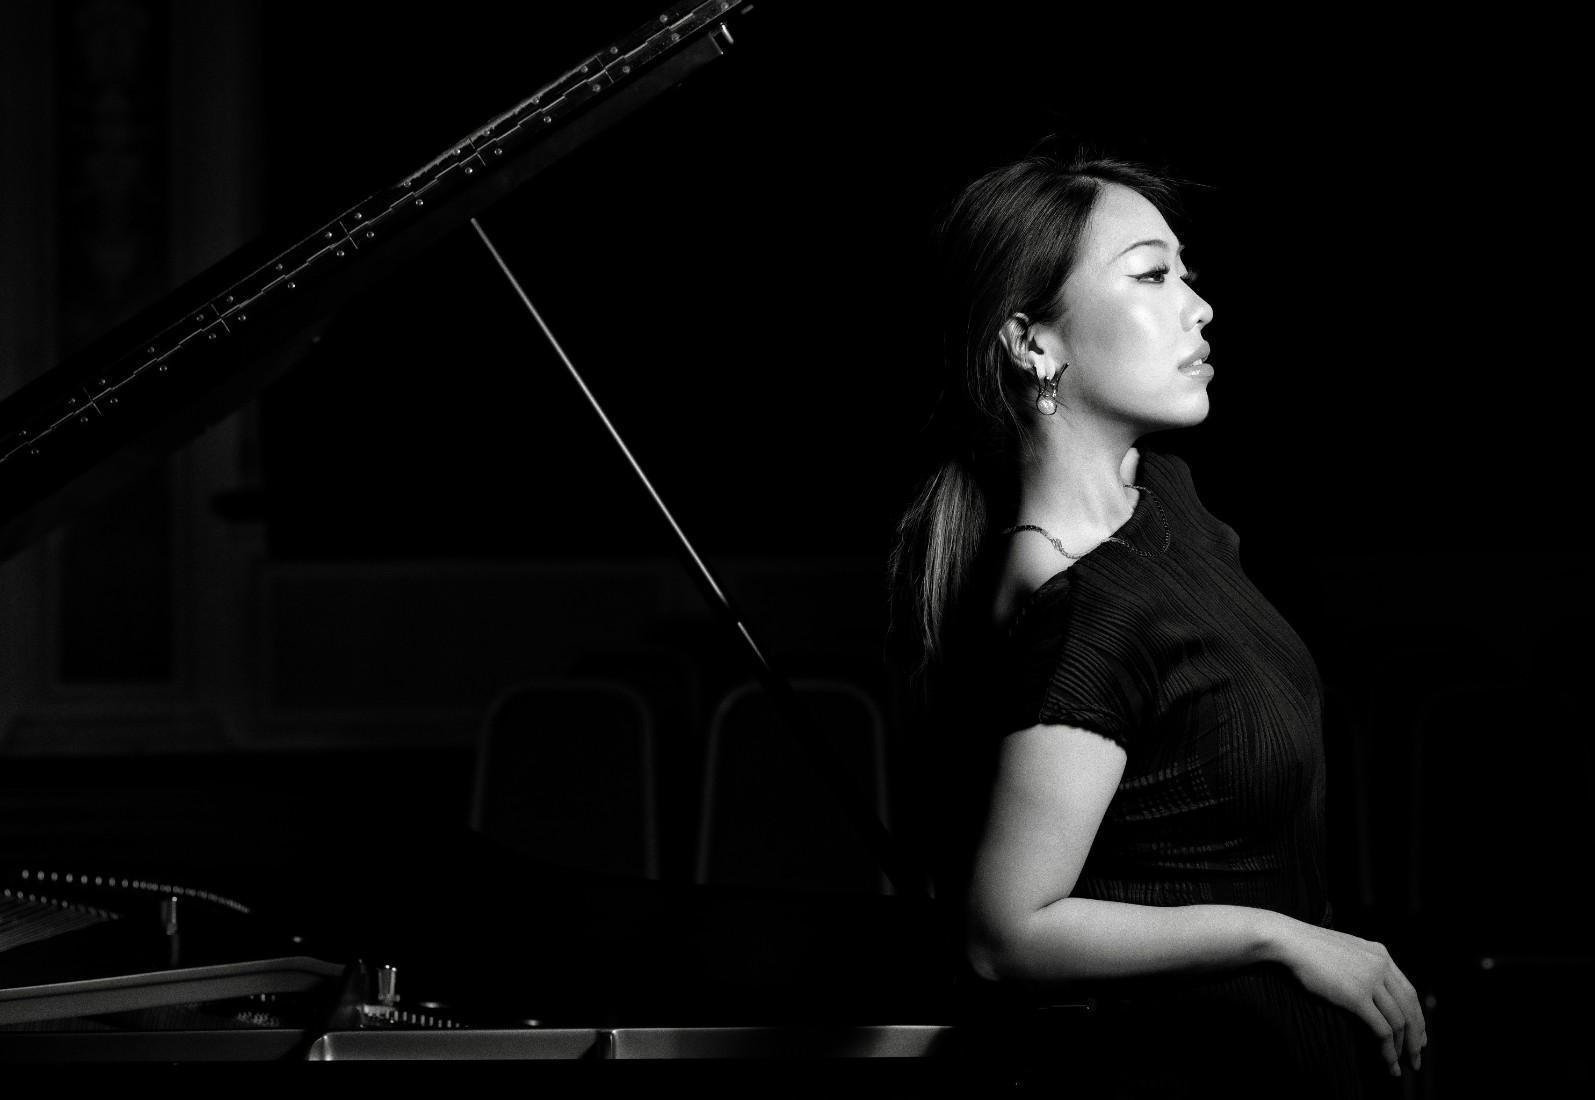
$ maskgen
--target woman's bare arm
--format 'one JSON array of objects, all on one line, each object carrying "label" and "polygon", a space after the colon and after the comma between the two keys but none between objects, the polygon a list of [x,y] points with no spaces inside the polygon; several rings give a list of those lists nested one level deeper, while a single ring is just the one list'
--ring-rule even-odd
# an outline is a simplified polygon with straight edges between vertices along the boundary
[{"label": "woman's bare arm", "polygon": [[1071,726],[1037,725],[1004,738],[987,824],[976,854],[969,897],[968,954],[975,971],[990,980],[1060,981],[1227,969],[1264,961],[1283,962],[1310,991],[1353,1011],[1379,1035],[1394,1073],[1403,1046],[1415,1066],[1426,1037],[1416,993],[1380,945],[1261,909],[1227,905],[1146,906],[1070,896],[1128,760],[1123,749],[1101,735]]},{"label": "woman's bare arm", "polygon": [[1236,906],[1157,907],[1075,898],[1070,896],[1126,763],[1125,750],[1099,734],[1067,726],[1036,726],[1005,738],[990,814],[973,870],[970,904],[969,951],[975,970],[986,977],[1057,981],[1233,967],[1266,959],[1267,943],[1259,910]]}]

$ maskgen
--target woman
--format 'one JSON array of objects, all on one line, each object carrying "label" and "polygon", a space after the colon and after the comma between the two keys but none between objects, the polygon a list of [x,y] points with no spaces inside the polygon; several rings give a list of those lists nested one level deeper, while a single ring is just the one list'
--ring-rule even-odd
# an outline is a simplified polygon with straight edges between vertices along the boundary
[{"label": "woman", "polygon": [[941,461],[901,520],[893,560],[896,636],[942,730],[948,773],[964,785],[965,814],[949,813],[943,888],[967,898],[963,951],[978,978],[1045,999],[1062,987],[1087,991],[1098,1008],[1091,1049],[1103,1082],[1126,1095],[1196,1095],[1214,1087],[1284,1096],[1361,1094],[1358,1045],[1377,1048],[1389,1075],[1418,1066],[1427,1031],[1415,990],[1382,946],[1332,929],[1325,880],[1321,682],[1301,640],[1241,573],[1235,532],[1204,511],[1181,459],[1136,448],[1146,434],[1199,424],[1209,413],[1209,304],[1193,290],[1172,226],[1173,185],[1143,167],[1115,159],[1030,157],[978,178],[952,204],[940,230],[947,376],[935,416]]}]

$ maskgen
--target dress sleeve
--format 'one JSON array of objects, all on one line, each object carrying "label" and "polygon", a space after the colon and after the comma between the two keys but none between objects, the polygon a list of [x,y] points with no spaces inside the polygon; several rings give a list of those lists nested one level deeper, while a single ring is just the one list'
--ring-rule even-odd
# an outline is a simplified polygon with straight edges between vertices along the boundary
[{"label": "dress sleeve", "polygon": [[1048,635],[1047,674],[1036,722],[1069,725],[1099,733],[1128,750],[1153,705],[1157,681],[1153,658],[1145,643],[1147,632],[1139,629],[1133,609],[1099,597],[1085,586],[1074,586],[1063,602],[1047,609],[1054,621]]}]

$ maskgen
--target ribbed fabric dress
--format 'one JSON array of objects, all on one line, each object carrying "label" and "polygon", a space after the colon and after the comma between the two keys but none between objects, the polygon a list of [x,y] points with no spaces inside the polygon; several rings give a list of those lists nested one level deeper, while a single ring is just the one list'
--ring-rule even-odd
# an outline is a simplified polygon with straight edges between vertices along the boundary
[{"label": "ribbed fabric dress", "polygon": [[[1216,903],[1261,907],[1327,926],[1331,918],[1325,870],[1325,770],[1321,724],[1323,691],[1316,666],[1301,639],[1243,573],[1236,533],[1202,507],[1186,464],[1175,456],[1143,451],[1136,481],[1147,488],[1117,535],[1130,545],[1105,542],[1041,585],[1005,629],[975,647],[972,702],[985,730],[986,768],[971,767],[969,775],[985,777],[1002,734],[1042,723],[1066,724],[1099,733],[1126,748],[1128,764],[1074,891],[1075,896],[1157,906]],[[1094,1047],[1105,1079],[1123,1095],[1207,1095],[1215,1089],[1285,1096],[1359,1096],[1371,1033],[1360,1020],[1306,992],[1282,966],[1270,964],[1205,976],[1103,983],[1091,989],[1108,1036]]]}]

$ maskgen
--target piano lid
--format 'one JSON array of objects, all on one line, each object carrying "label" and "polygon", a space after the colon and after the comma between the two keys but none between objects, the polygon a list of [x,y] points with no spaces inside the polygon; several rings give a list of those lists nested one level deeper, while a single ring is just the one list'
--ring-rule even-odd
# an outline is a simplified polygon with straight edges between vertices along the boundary
[{"label": "piano lid", "polygon": [[[80,505],[219,419],[291,365],[300,340],[342,304],[593,137],[722,54],[734,42],[733,24],[754,9],[723,0],[678,4],[569,66],[561,75],[442,149],[427,162],[289,242],[259,242],[227,258],[0,403],[0,553],[8,555],[71,515]],[[916,878],[865,801],[827,758],[786,678],[770,668],[719,585],[682,535],[681,541],[711,604],[753,656],[754,670],[821,764],[895,883]]]},{"label": "piano lid", "polygon": [[291,366],[304,341],[332,311],[570,152],[724,53],[734,37],[732,26],[753,7],[724,0],[676,3],[631,32],[582,57],[554,79],[445,147],[419,167],[309,231],[284,240],[262,239],[227,257],[0,402],[0,558],[8,557],[76,514],[78,509],[226,415]]}]

